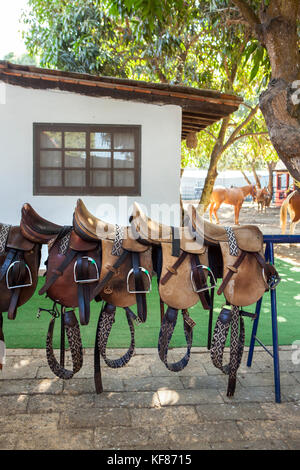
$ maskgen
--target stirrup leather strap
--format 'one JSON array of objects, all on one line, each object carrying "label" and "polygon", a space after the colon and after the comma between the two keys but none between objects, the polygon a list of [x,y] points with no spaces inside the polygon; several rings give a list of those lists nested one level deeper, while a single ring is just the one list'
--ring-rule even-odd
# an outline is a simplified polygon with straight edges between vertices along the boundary
[{"label": "stirrup leather strap", "polygon": [[[236,380],[236,374],[241,362],[244,348],[245,336],[244,322],[239,310],[239,307],[232,305],[230,310],[227,308],[223,308],[218,318],[213,335],[211,351],[211,358],[214,366],[220,369],[224,374],[229,375],[227,394],[227,396],[233,396],[235,390]],[[229,328],[231,328],[230,345],[230,360],[228,364],[223,365],[223,356],[226,340],[229,332]]]},{"label": "stirrup leather strap", "polygon": [[102,309],[100,313],[100,318],[98,323],[97,332],[97,339],[99,351],[105,362],[109,367],[114,368],[120,368],[126,365],[129,361],[133,355],[135,347],[134,328],[132,316],[136,317],[127,306],[125,309],[127,320],[129,327],[130,331],[131,339],[130,345],[127,351],[121,358],[115,359],[111,359],[107,358],[106,353],[106,349],[109,335],[111,331],[115,318],[116,308],[114,305],[106,303]]},{"label": "stirrup leather strap", "polygon": [[73,370],[66,369],[61,365],[59,364],[54,355],[53,346],[53,333],[55,322],[55,318],[51,319],[48,330],[46,344],[46,353],[49,366],[53,373],[60,378],[67,380],[71,379],[81,368],[83,363],[83,352],[79,325],[73,310],[62,315],[66,315],[64,327],[66,331],[71,353],[73,365]]},{"label": "stirrup leather strap", "polygon": [[158,345],[158,350],[159,356],[162,361],[168,369],[174,372],[178,372],[185,368],[189,362],[192,344],[193,334],[193,328],[194,324],[193,320],[189,317],[186,310],[182,310],[184,326],[184,331],[186,339],[187,345],[187,349],[186,353],[182,359],[177,362],[173,363],[168,363],[167,358],[168,353],[168,349],[174,330],[177,320],[178,310],[170,307],[168,307],[166,312],[163,318],[160,331]]}]

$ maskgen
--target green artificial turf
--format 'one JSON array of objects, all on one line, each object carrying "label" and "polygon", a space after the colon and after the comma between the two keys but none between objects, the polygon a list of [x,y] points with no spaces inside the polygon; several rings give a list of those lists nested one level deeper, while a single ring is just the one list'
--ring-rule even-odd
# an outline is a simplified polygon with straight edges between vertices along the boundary
[{"label": "green artificial turf", "polygon": [[[37,319],[38,307],[49,308],[53,305],[50,300],[38,295],[38,290],[44,284],[44,279],[40,277],[37,291],[27,304],[19,308],[16,320],[12,321],[8,320],[6,314],[3,315],[5,340],[7,348],[45,348],[46,337],[50,316],[47,312],[42,312],[41,317]],[[300,340],[300,268],[276,259],[276,266],[282,280],[276,291],[277,296],[279,344],[287,345],[296,340]],[[160,324],[160,309],[156,278],[153,278],[152,293],[147,295],[148,315],[147,322],[136,327],[136,347],[157,347]],[[108,347],[128,347],[130,341],[129,330],[124,310],[117,308],[116,320],[109,338]],[[193,346],[206,346],[207,340],[208,312],[203,310],[200,302],[188,311],[195,322],[193,342]],[[266,293],[263,300],[257,336],[266,345],[272,345],[272,333],[270,299],[270,294]],[[91,304],[91,319],[88,326],[81,326],[82,341],[84,347],[94,347],[96,325],[101,304],[94,301]],[[178,319],[170,347],[182,347],[186,345],[183,330],[181,314]],[[214,316],[214,325],[221,307],[224,303],[224,297],[215,295]],[[251,318],[245,318],[246,338],[246,343],[248,346],[252,328],[252,322]],[[55,325],[54,348],[59,347],[60,323],[58,318]],[[255,311],[255,305],[245,309],[251,312]]]}]

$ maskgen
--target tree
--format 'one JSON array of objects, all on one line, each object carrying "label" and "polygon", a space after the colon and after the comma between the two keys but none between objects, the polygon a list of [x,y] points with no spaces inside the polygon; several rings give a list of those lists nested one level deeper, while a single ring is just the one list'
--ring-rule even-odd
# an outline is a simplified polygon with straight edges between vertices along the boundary
[{"label": "tree", "polygon": [[272,73],[268,88],[260,96],[260,106],[265,118],[271,140],[280,158],[284,162],[294,179],[300,182],[300,111],[298,94],[300,74],[300,62],[298,25],[300,10],[300,0],[276,0],[262,1],[230,0],[238,9],[241,15],[236,18],[236,22],[244,21],[251,29],[252,35],[267,52],[269,59]]},{"label": "tree", "polygon": [[[241,30],[250,31],[249,45],[244,52],[253,56],[254,64],[250,79],[253,79],[260,68],[265,70],[265,84],[269,81],[268,88],[260,94],[259,104],[265,118],[271,140],[280,158],[284,163],[296,181],[300,182],[300,109],[299,105],[300,71],[299,41],[298,26],[300,10],[300,0],[225,0],[199,1],[198,6],[210,21],[211,29],[207,29],[207,34],[211,34],[212,39],[218,34],[217,30],[222,28],[234,30],[232,37],[233,43],[239,37]],[[122,2],[118,0],[111,0],[111,4],[114,10],[122,13],[135,11],[145,24],[147,29],[151,32],[156,22],[163,23],[174,8],[183,12],[189,2],[182,0],[141,0],[137,1],[129,0]]]},{"label": "tree", "polygon": [[25,53],[26,54],[21,54],[20,56],[13,52],[10,52],[4,56],[3,59],[4,60],[9,61],[16,64],[31,65],[38,65],[36,57],[33,57]]},{"label": "tree", "polygon": [[[74,2],[66,2],[62,0],[30,0],[31,9],[24,20],[29,27],[25,36],[27,45],[31,53],[39,54],[42,66],[53,66],[64,69],[122,76],[201,87],[216,88],[227,93],[243,93],[247,105],[233,118],[226,118],[206,132],[210,141],[206,147],[209,154],[208,172],[200,203],[206,208],[217,174],[217,164],[223,154],[235,141],[243,136],[244,130],[251,135],[258,133],[257,125],[250,125],[258,110],[258,104],[253,100],[261,75],[251,76],[253,65],[248,48],[250,29],[242,27],[238,32],[236,26],[220,26],[219,13],[211,9],[209,1],[168,1],[118,1],[78,0]],[[187,150],[183,144],[184,159],[183,164],[187,162]],[[249,87],[247,73],[252,82]],[[244,59],[248,53],[248,61]]]}]

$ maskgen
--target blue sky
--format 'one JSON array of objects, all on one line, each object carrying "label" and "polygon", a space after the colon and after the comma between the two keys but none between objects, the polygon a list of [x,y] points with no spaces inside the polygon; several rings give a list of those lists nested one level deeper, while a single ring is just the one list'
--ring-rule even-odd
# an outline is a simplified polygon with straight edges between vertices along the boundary
[{"label": "blue sky", "polygon": [[19,22],[22,10],[27,7],[27,0],[0,0],[0,59],[3,59],[4,55],[10,52],[14,52],[19,55],[27,51],[22,40],[21,34],[22,33],[18,31],[22,29],[22,26]]}]

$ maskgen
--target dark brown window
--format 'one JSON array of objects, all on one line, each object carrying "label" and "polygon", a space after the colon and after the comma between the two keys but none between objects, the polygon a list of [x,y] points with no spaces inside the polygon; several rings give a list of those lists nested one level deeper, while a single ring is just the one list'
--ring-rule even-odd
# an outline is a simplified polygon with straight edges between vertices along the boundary
[{"label": "dark brown window", "polygon": [[34,195],[140,195],[140,126],[93,125],[43,124],[34,124]]}]

